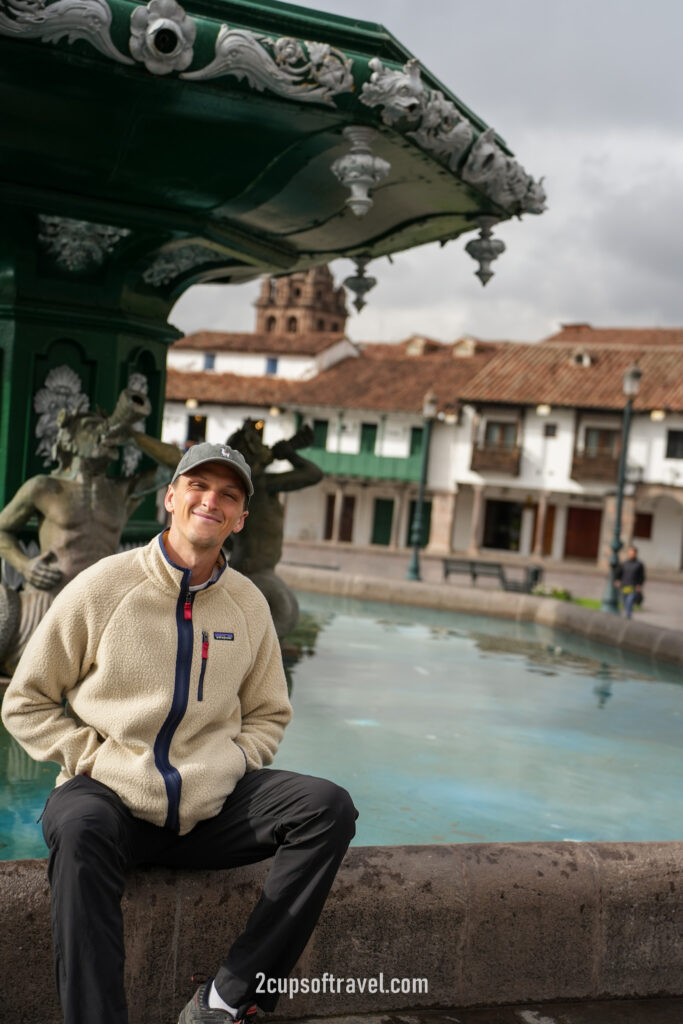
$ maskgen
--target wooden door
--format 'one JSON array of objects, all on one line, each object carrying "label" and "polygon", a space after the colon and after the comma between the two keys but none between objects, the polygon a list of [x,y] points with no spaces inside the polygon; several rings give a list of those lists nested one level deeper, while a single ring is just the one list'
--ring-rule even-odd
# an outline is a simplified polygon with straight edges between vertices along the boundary
[{"label": "wooden door", "polygon": [[349,542],[352,540],[355,505],[355,496],[344,495],[342,503],[339,534],[339,540]]},{"label": "wooden door", "polygon": [[575,507],[570,506],[568,512],[564,556],[570,558],[597,559],[599,550],[602,516],[602,509]]}]

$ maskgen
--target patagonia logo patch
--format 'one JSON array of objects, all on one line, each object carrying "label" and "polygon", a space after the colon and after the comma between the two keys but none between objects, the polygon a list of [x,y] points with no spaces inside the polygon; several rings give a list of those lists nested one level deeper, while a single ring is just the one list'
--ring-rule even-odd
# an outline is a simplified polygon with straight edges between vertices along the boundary
[{"label": "patagonia logo patch", "polygon": [[223,640],[234,641],[234,633],[230,632],[213,632],[214,639],[219,640]]}]

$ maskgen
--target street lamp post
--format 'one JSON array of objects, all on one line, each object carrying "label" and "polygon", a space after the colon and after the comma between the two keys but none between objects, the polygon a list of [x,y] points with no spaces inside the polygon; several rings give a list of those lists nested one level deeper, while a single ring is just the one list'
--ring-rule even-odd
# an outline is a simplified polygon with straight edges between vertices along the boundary
[{"label": "street lamp post", "polygon": [[406,575],[407,580],[421,581],[419,559],[419,549],[422,536],[424,512],[424,494],[427,474],[432,425],[436,415],[437,405],[437,397],[431,389],[424,396],[423,405],[424,431],[422,449],[421,471],[417,502],[411,532],[412,556]]},{"label": "street lamp post", "polygon": [[609,564],[609,573],[601,609],[614,615],[619,613],[618,593],[616,585],[617,572],[619,564],[619,552],[622,546],[621,529],[623,498],[626,470],[628,445],[633,401],[638,393],[642,372],[636,363],[625,371],[623,378],[623,392],[627,399],[623,414],[622,441],[619,459],[614,530],[611,546],[612,552]]}]

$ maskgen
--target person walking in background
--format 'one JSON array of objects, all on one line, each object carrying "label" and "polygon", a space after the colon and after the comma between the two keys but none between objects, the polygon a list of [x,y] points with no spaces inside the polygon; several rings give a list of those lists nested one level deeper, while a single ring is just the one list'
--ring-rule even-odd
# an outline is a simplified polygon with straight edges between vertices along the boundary
[{"label": "person walking in background", "polygon": [[626,618],[630,619],[634,605],[642,603],[642,588],[645,581],[645,568],[642,562],[637,558],[637,548],[632,545],[628,548],[627,557],[617,568],[615,583],[622,596],[622,601]]}]

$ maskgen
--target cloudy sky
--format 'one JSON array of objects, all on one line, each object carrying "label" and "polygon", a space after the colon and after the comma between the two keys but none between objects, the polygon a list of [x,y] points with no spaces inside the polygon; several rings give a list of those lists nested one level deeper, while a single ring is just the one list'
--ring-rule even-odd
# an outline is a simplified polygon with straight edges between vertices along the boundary
[{"label": "cloudy sky", "polygon": [[[460,99],[501,134],[529,174],[544,178],[549,204],[545,214],[502,223],[497,232],[508,248],[494,266],[495,276],[484,289],[472,272],[477,267],[462,249],[470,234],[445,247],[424,246],[373,264],[370,271],[379,281],[362,313],[351,316],[346,330],[353,340],[399,340],[415,332],[449,341],[465,333],[488,339],[540,340],[563,322],[589,322],[596,326],[683,326],[683,91],[680,73],[683,7],[679,0],[509,0],[311,0],[301,5],[382,23]],[[185,293],[169,319],[181,329],[252,330],[254,322],[253,304],[258,286],[197,287]],[[338,281],[353,271],[351,261],[340,260],[331,266]]]}]

